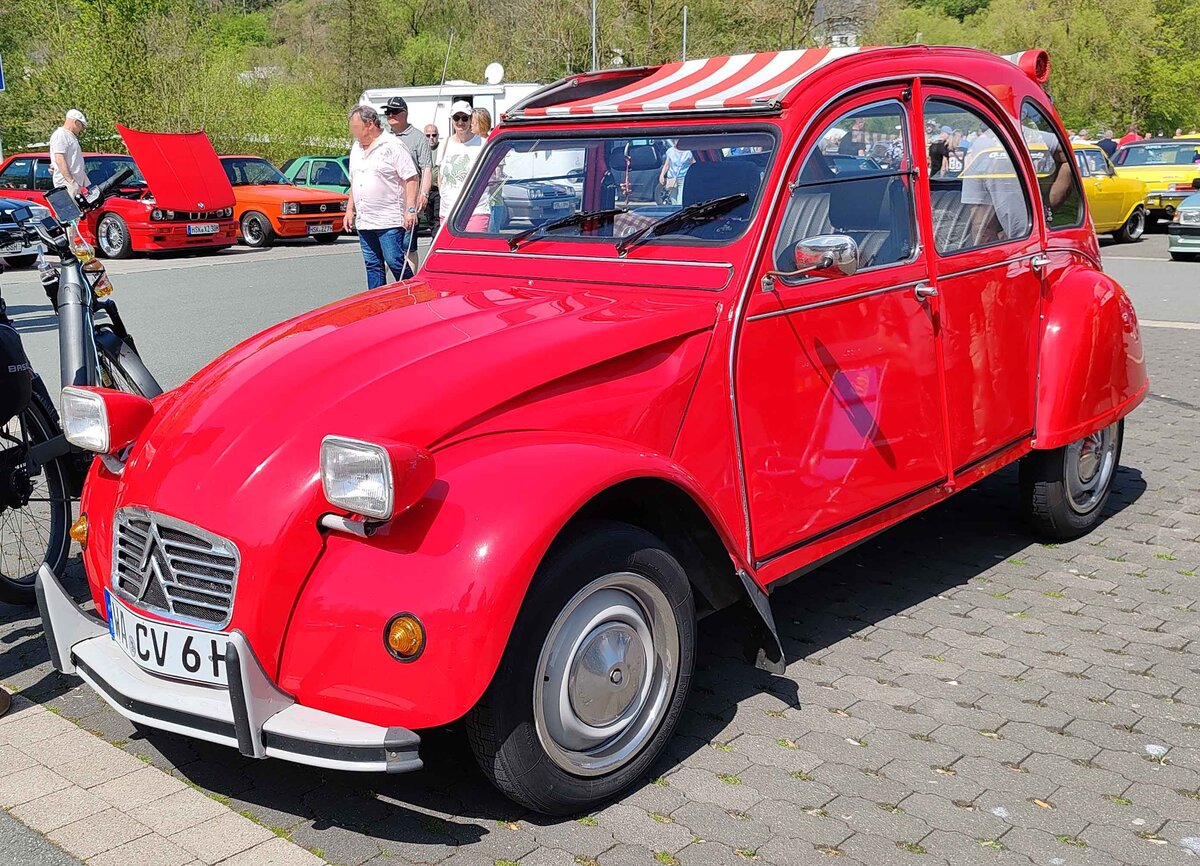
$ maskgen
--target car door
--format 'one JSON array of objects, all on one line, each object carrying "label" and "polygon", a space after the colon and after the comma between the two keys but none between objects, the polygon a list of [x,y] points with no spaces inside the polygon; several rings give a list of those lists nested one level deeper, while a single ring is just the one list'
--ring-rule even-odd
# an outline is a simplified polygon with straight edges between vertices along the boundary
[{"label": "car door", "polygon": [[35,160],[33,157],[17,157],[11,159],[0,174],[0,196],[21,199],[32,199],[36,197],[33,189],[33,168]]},{"label": "car door", "polygon": [[923,89],[923,119],[926,126],[960,128],[972,141],[959,172],[946,172],[931,180],[924,171],[928,192],[933,282],[937,292],[946,385],[946,406],[951,466],[955,474],[962,473],[1032,435],[1037,377],[1038,326],[1042,288],[1042,240],[1030,193],[1030,182],[1011,134],[998,117],[966,94],[940,86]]},{"label": "car door", "polygon": [[[823,116],[802,146],[787,187],[749,298],[735,349],[735,394],[753,558],[760,563],[828,538],[941,483],[946,474],[942,407],[933,316],[928,302],[918,295],[929,272],[916,233],[913,187],[912,108],[904,90],[899,87],[875,91],[844,102]],[[835,234],[849,237],[857,243],[859,271],[851,275],[788,277],[797,268],[796,243],[808,237]],[[866,145],[880,144],[897,156],[888,169],[872,166],[833,169],[829,154],[860,119],[867,121],[855,132]]]},{"label": "car door", "polygon": [[1119,227],[1124,220],[1123,193],[1114,176],[1110,176],[1107,169],[1106,160],[1102,151],[1088,148],[1076,151],[1076,159],[1094,225],[1099,234]]}]

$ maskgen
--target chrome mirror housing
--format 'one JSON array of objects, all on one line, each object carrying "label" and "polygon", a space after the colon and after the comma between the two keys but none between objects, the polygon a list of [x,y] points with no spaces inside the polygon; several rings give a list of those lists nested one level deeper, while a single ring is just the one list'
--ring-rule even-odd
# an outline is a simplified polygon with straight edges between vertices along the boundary
[{"label": "chrome mirror housing", "polygon": [[858,267],[858,246],[854,239],[845,235],[820,235],[800,240],[794,247],[795,270],[786,272],[772,271],[763,276],[763,287],[765,291],[772,291],[776,279],[788,285],[803,277],[825,277],[846,276],[854,274]]}]

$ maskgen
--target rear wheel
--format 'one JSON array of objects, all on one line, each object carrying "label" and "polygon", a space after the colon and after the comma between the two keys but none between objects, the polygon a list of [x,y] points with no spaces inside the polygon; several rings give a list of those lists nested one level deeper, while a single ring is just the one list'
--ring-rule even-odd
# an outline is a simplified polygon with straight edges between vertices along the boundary
[{"label": "rear wheel", "polygon": [[1051,451],[1035,451],[1022,458],[1020,466],[1020,487],[1027,518],[1035,530],[1048,537],[1063,540],[1075,538],[1087,533],[1100,522],[1103,507],[1109,495],[1119,462],[1123,439],[1123,421],[1118,421],[1077,441]]},{"label": "rear wheel", "polygon": [[276,234],[270,223],[269,219],[263,214],[252,211],[243,215],[241,222],[241,231],[243,242],[247,245],[254,248],[266,248],[272,246],[276,238]]},{"label": "rear wheel", "polygon": [[1139,241],[1143,235],[1146,227],[1146,218],[1145,211],[1139,206],[1133,212],[1121,228],[1114,232],[1113,236],[1116,241],[1123,243],[1127,243]]},{"label": "rear wheel", "polygon": [[132,243],[128,227],[124,220],[116,214],[108,213],[101,217],[97,225],[96,234],[99,248],[105,257],[116,259],[128,258],[132,253]]},{"label": "rear wheel", "polygon": [[67,456],[63,455],[40,467],[28,468],[27,447],[51,440],[60,433],[51,408],[44,404],[44,398],[36,393],[24,412],[0,428],[0,494],[3,498],[0,513],[0,600],[20,604],[34,604],[34,583],[39,568],[44,563],[60,574],[69,555],[70,541],[68,530],[72,515],[72,501],[69,494]]},{"label": "rear wheel", "polygon": [[511,634],[510,641],[488,691],[468,716],[468,733],[474,753],[486,775],[506,795],[529,808],[548,814],[567,814],[585,810],[619,793],[645,773],[672,733],[686,699],[694,662],[695,618],[691,586],[680,564],[656,537],[634,526],[597,520],[584,525],[549,554],[538,571]]}]

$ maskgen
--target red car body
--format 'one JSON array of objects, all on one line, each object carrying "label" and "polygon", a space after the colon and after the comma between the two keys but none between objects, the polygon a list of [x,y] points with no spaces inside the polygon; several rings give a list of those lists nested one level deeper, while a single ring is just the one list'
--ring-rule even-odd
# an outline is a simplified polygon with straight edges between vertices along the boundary
[{"label": "red car body", "polygon": [[[745,121],[779,142],[762,180],[762,205],[742,235],[720,245],[665,240],[627,250],[548,233],[531,251],[452,222],[439,233],[421,274],[405,283],[318,309],[247,340],[156,401],[152,418],[121,459],[94,464],[82,502],[91,526],[84,559],[93,597],[102,611],[112,582],[112,524],[120,508],[148,509],[233,541],[241,557],[232,617],[222,630],[241,634],[271,686],[323,719],[413,730],[451,723],[472,709],[494,680],[522,610],[540,603],[528,588],[556,541],[582,515],[629,520],[674,544],[697,540],[689,575],[701,611],[747,600],[763,615],[766,655],[772,654],[768,592],[775,586],[1028,454],[1051,451],[1112,426],[1136,407],[1148,389],[1137,320],[1123,289],[1100,269],[1096,237],[1082,211],[1078,226],[1049,227],[1035,197],[1029,236],[945,257],[936,253],[923,148],[899,174],[914,178],[919,245],[903,262],[835,277],[780,283],[767,245],[779,229],[800,162],[828,120],[872,99],[891,100],[919,132],[925,97],[964,99],[1016,143],[1023,104],[1056,117],[1037,79],[1005,60],[969,48],[907,48],[805,53],[802,87],[793,82],[769,100],[753,92],[706,98],[695,83],[729,59],[577,76],[534,97],[508,117],[479,160],[520,135],[599,136],[620,130],[677,135]],[[436,461],[435,480],[415,504],[367,536],[321,528],[333,509],[323,495],[318,453],[327,434],[414,445]],[[120,703],[110,671],[82,671],[123,712],[148,723],[256,751],[241,740]],[[415,661],[398,662],[382,636],[400,611],[418,617],[427,639]],[[1027,151],[1016,169],[1034,196],[1038,180]],[[69,639],[50,637],[66,667],[77,654]],[[314,763],[276,744],[262,752]],[[50,604],[48,621],[57,632],[67,617]],[[632,96],[594,108],[615,87]],[[134,607],[151,620],[172,620],[152,606]]]},{"label": "red car body", "polygon": [[[118,127],[131,154],[84,153],[85,166],[93,185],[126,167],[135,168],[135,175],[119,193],[106,200],[103,208],[92,212],[79,224],[82,236],[105,255],[123,255],[132,252],[160,252],[190,249],[213,250],[229,247],[237,241],[237,224],[233,217],[233,193],[204,132],[182,134],[150,133]],[[6,196],[29,199],[46,206],[45,193],[52,188],[50,155],[46,153],[13,154],[0,167],[0,187]],[[129,246],[99,242],[98,229],[107,219],[109,224],[122,226]],[[118,218],[121,224],[112,224],[112,217]]]}]

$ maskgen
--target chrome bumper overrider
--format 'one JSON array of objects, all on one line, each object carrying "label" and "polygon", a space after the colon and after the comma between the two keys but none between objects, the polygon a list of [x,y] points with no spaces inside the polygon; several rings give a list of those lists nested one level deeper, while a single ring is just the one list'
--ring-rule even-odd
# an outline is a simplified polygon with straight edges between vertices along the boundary
[{"label": "chrome bumper overrider", "polygon": [[302,706],[270,682],[241,631],[231,631],[225,659],[229,682],[228,689],[158,677],[139,668],[111,638],[106,623],[78,608],[51,570],[43,564],[37,577],[36,592],[52,663],[61,672],[80,676],[123,716],[141,724],[236,748],[244,755],[257,758],[272,757],[319,767],[366,772],[400,773],[421,769],[418,735],[405,728],[377,726]]}]

